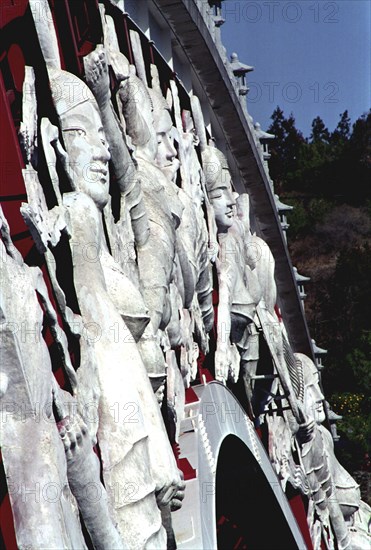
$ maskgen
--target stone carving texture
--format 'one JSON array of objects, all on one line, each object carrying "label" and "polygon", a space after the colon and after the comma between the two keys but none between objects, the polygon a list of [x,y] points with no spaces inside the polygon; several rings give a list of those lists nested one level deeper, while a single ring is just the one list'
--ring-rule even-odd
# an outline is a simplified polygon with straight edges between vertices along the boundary
[{"label": "stone carving texture", "polygon": [[[367,508],[360,500],[358,486],[336,460],[330,433],[322,426],[323,408],[315,367],[307,357],[292,352],[284,323],[278,314],[273,255],[265,242],[250,230],[249,195],[235,193],[227,159],[206,130],[199,101],[194,95],[184,109],[176,81],[171,79],[165,99],[156,65],[145,65],[138,33],[130,31],[134,64],[121,53],[113,19],[99,6],[104,41],[83,59],[85,81],[61,69],[57,40],[46,0],[41,2],[48,17],[34,20],[47,71],[57,127],[46,118],[38,121],[36,95],[39,84],[31,67],[26,66],[20,139],[26,165],[23,175],[28,199],[21,209],[44,267],[28,267],[13,245],[5,216],[0,211],[1,289],[0,295],[2,366],[0,372],[0,401],[7,418],[0,436],[4,466],[9,490],[19,548],[86,548],[80,517],[95,548],[175,548],[170,514],[181,507],[185,485],[172,450],[178,443],[180,422],[184,416],[185,390],[197,379],[200,356],[213,358],[215,379],[232,388],[241,379],[245,389],[248,412],[257,425],[265,423],[269,432],[269,455],[284,490],[289,483],[309,498],[308,522],[316,549],[324,537],[330,547],[335,539],[338,548],[362,547],[367,538],[365,523]],[[26,505],[23,492],[50,484],[64,494],[62,499],[44,498]],[[59,386],[53,372],[54,361],[63,366],[67,391]],[[215,474],[217,463],[204,436],[204,451]],[[52,355],[43,336],[47,326],[57,353]],[[33,465],[25,464],[22,449],[32,449]],[[24,339],[18,327],[36,327]],[[268,354],[267,369],[262,371],[262,353]],[[87,487],[93,488],[99,499],[88,496]],[[37,1],[30,0],[31,10],[35,15]],[[217,296],[214,312],[213,290]]]}]

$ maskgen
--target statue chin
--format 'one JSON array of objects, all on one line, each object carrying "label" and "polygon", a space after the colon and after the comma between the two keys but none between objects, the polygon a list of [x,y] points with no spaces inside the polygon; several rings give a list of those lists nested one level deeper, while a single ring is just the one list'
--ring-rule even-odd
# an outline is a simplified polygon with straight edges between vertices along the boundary
[{"label": "statue chin", "polygon": [[163,166],[159,166],[159,167],[165,176],[170,180],[174,182],[175,182],[176,177],[179,166],[179,160],[178,162],[176,158],[176,163],[174,160],[171,164]]}]

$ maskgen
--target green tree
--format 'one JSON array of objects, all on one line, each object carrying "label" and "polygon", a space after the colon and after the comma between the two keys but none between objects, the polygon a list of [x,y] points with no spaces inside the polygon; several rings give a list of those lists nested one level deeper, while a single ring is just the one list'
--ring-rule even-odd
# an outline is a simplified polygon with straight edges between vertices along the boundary
[{"label": "green tree", "polygon": [[329,143],[330,138],[330,134],[323,121],[318,115],[312,122],[312,131],[309,139],[310,143],[321,142]]},{"label": "green tree", "polygon": [[363,370],[369,367],[365,360],[357,366],[356,362],[367,352],[368,339],[364,342],[361,338],[365,333],[371,333],[370,305],[371,301],[371,250],[367,242],[361,246],[346,246],[345,242],[338,256],[334,274],[327,282],[328,298],[322,305],[322,314],[324,319],[330,319],[328,323],[322,325],[322,337],[325,342],[331,343],[331,351],[329,355],[328,368],[324,372],[324,381],[332,391],[357,391],[363,387],[359,383],[359,376]]},{"label": "green tree", "polygon": [[295,126],[295,120],[292,114],[287,119],[282,111],[278,106],[272,114],[272,123],[268,131],[276,135],[276,139],[271,146],[272,157],[270,164],[270,172],[279,193],[298,192],[327,199],[359,206],[365,203],[370,197],[371,165],[371,111],[358,119],[352,127],[348,111],[344,111],[341,115],[335,130],[330,134],[321,117],[317,116],[312,122],[312,130],[309,140],[304,139],[301,133]]},{"label": "green tree", "polygon": [[340,119],[335,130],[334,131],[331,136],[331,141],[333,144],[337,144],[340,142],[345,142],[349,139],[350,135],[351,127],[351,121],[347,110],[340,114]]},{"label": "green tree", "polygon": [[358,389],[371,397],[371,331],[363,331],[351,352],[346,357],[346,361],[353,373]]},{"label": "green tree", "polygon": [[296,129],[294,116],[290,113],[289,119],[285,117],[283,112],[278,106],[271,116],[272,122],[267,132],[274,134],[276,138],[271,149],[270,173],[275,182],[277,190],[280,192],[280,188],[282,183],[292,178],[297,169],[300,149],[305,140],[301,132]]}]

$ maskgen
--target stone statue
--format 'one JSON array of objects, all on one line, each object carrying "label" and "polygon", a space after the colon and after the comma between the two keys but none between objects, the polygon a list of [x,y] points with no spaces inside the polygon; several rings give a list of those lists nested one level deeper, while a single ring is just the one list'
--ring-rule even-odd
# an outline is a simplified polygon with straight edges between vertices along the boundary
[{"label": "stone statue", "polygon": [[[154,390],[161,392],[162,382],[166,373],[166,364],[159,343],[159,330],[165,329],[171,319],[170,284],[174,280],[175,266],[176,244],[175,230],[180,221],[182,206],[174,189],[175,185],[171,182],[169,187],[167,179],[156,165],[157,137],[153,126],[152,101],[144,84],[132,73],[124,56],[118,51],[109,49],[109,59],[120,84],[118,97],[123,115],[122,120],[131,143],[135,150],[135,164],[131,159],[131,169],[127,173],[132,183],[137,189],[141,189],[149,230],[145,240],[139,241],[135,238],[135,245],[138,267],[138,286],[148,309],[150,322],[138,340],[138,345]],[[104,110],[110,99],[108,69],[105,50],[101,47],[84,59],[87,80],[98,102],[100,109]],[[117,130],[108,124],[104,124],[109,140],[114,133],[117,142]],[[175,214],[171,210],[169,203],[173,205]],[[170,188],[170,195],[165,191]]]},{"label": "stone statue", "polygon": [[[204,175],[195,148],[198,143],[198,138],[194,131],[193,120],[189,111],[181,111],[176,83],[171,80],[172,101],[177,134],[180,164],[180,182],[179,195],[184,206],[181,222],[177,232],[177,237],[181,242],[187,258],[187,264],[190,269],[187,273],[188,280],[192,278],[192,283],[187,287],[194,288],[192,303],[188,310],[184,309],[179,312],[182,336],[180,366],[186,385],[195,377],[197,370],[196,364],[199,347],[205,355],[208,351],[208,334],[213,327],[214,315],[212,300],[212,275],[210,257],[208,248],[209,240],[206,223],[202,207],[205,199],[204,182]],[[198,99],[193,97],[193,102]]]},{"label": "stone statue", "polygon": [[233,381],[237,381],[239,374],[239,358],[235,345],[240,343],[249,324],[253,322],[256,310],[256,306],[260,299],[260,289],[258,281],[246,263],[245,258],[243,237],[235,223],[235,199],[232,192],[231,179],[227,162],[223,154],[216,148],[209,145],[202,155],[206,179],[206,183],[209,199],[214,209],[220,249],[217,261],[219,288],[218,327],[218,337],[215,361],[216,377],[221,380],[227,380],[230,374]]},{"label": "stone statue", "polygon": [[301,464],[297,464],[294,459],[294,452],[295,448],[292,433],[289,425],[283,416],[273,413],[273,415],[266,414],[265,418],[268,428],[268,452],[273,467],[281,483],[282,488],[285,492],[287,488],[287,483],[290,483],[294,488],[299,489],[302,493],[307,495],[309,492],[308,484],[304,470]]},{"label": "stone statue", "polygon": [[313,501],[315,510],[324,527],[330,523],[339,549],[352,548],[347,524],[354,513],[360,508],[360,495],[359,488],[354,480],[345,470],[336,459],[333,448],[333,441],[330,432],[320,424],[325,420],[324,403],[324,397],[319,385],[319,374],[316,366],[309,358],[302,354],[296,353],[295,356],[297,361],[302,363],[304,375],[304,409],[307,417],[315,423],[312,440],[302,443],[300,429],[296,436],[299,443],[301,461],[310,487],[310,496]]},{"label": "stone statue", "polygon": [[[2,360],[0,375],[1,384],[0,395],[2,416],[1,441],[2,456],[14,520],[17,543],[20,548],[32,547],[43,548],[86,548],[79,521],[77,503],[71,492],[67,477],[67,463],[64,450],[53,415],[54,396],[60,392],[53,374],[48,349],[43,337],[43,312],[38,302],[36,290],[41,273],[40,269],[28,267],[11,241],[8,225],[1,209],[0,211],[1,252],[0,271],[1,354]],[[32,465],[30,465],[28,453],[32,453]]]},{"label": "stone statue", "polygon": [[[207,201],[204,175],[195,148],[199,143],[191,113],[183,110],[183,130],[180,126],[181,122],[180,116],[177,117],[179,136],[179,142],[184,146],[179,150],[182,155],[181,164],[181,184],[183,192],[182,196],[186,195],[189,200],[181,198],[186,205],[182,221],[184,225],[184,238],[192,239],[185,246],[190,256],[194,258],[192,265],[195,275],[197,297],[206,333],[210,332],[214,319],[212,303],[212,278],[209,247],[209,239],[208,230],[202,207]],[[192,96],[191,105],[198,101],[197,96]],[[179,99],[175,95],[174,105],[178,107]],[[175,89],[175,82],[171,88]]]},{"label": "stone statue", "polygon": [[[119,96],[126,123],[126,130],[135,148],[135,156],[137,163],[137,177],[140,182],[150,227],[149,238],[145,245],[139,246],[137,252],[140,281],[145,302],[150,312],[152,326],[155,335],[160,328],[165,329],[171,317],[171,310],[169,298],[169,286],[174,277],[176,246],[176,229],[179,225],[183,207],[178,198],[175,184],[167,179],[157,164],[157,137],[154,125],[153,112],[153,101],[157,98],[156,111],[160,110],[157,119],[157,125],[172,126],[171,120],[163,101],[156,97],[150,97],[149,92],[141,81],[135,75],[131,75],[130,79],[122,81],[119,90]],[[175,149],[170,147],[167,171],[173,172],[171,157],[175,158]],[[162,149],[166,148],[170,140],[164,137]],[[159,156],[159,162],[166,158],[166,152]],[[135,96],[131,95],[135,89]],[[159,131],[159,134],[167,134]]]},{"label": "stone statue", "polygon": [[[275,262],[269,247],[263,240],[255,234],[251,234],[249,215],[249,198],[247,194],[241,194],[236,201],[237,218],[231,230],[238,234],[244,243],[244,254],[247,274],[251,272],[258,282],[260,290],[260,298],[256,305],[256,314],[254,318],[254,322],[249,324],[238,346],[241,354],[241,368],[247,397],[251,406],[250,411],[257,419],[271,399],[273,394],[277,391],[278,377],[286,394],[291,393],[295,399],[290,399],[291,403],[296,401],[284,355],[284,325],[278,318],[275,311],[277,292],[274,276]],[[259,335],[262,332],[272,357],[273,365],[273,370],[266,374],[271,377],[263,381],[255,380],[259,357]]]},{"label": "stone statue", "polygon": [[[50,67],[49,74],[53,98],[59,119],[74,184],[75,192],[63,194],[63,202],[69,217],[71,238],[77,243],[72,254],[73,278],[82,320],[85,326],[98,326],[99,337],[95,338],[92,345],[97,364],[98,378],[88,382],[99,387],[99,422],[97,435],[103,462],[103,476],[121,535],[129,547],[140,548],[153,544],[164,545],[166,538],[161,522],[161,516],[158,506],[167,506],[180,483],[179,476],[153,392],[135,342],[124,338],[128,333],[125,323],[109,294],[102,259],[108,255],[102,220],[102,211],[108,200],[108,162],[110,157],[97,104],[89,89],[78,79],[72,75]],[[91,263],[84,253],[84,248],[92,242],[96,249],[96,261]],[[75,92],[72,98],[57,93],[72,80]],[[81,388],[81,399],[84,400],[84,388]],[[128,494],[128,484],[133,490]]]},{"label": "stone statue", "polygon": [[[66,454],[68,483],[76,500],[85,525],[95,548],[117,547],[125,548],[112,520],[105,489],[100,480],[100,465],[97,457],[93,450],[93,443],[84,420],[78,400],[78,378],[70,360],[66,335],[60,326],[41,272],[38,268],[28,268],[19,257],[15,256],[25,275],[31,273],[33,277],[33,288],[27,290],[31,300],[29,315],[37,317],[37,296],[44,315],[44,320],[41,327],[35,320],[36,333],[40,332],[38,336],[36,349],[39,354],[37,358],[30,353],[30,361],[36,360],[41,366],[45,362],[50,371],[53,388],[52,401],[55,420]],[[49,242],[56,244],[65,225],[62,208],[55,207],[49,216],[44,195],[39,182],[37,173],[31,163],[37,165],[37,138],[36,97],[32,67],[26,67],[23,88],[23,118],[20,129],[26,167],[23,172],[26,190],[30,200],[28,204],[22,204],[21,211],[34,237],[36,245],[41,253],[46,252]],[[46,346],[44,340],[39,340],[43,326],[48,326],[54,342],[59,361],[63,366],[72,395],[59,387],[51,372],[51,361],[43,351]],[[4,239],[8,244],[8,250],[12,249],[6,221],[2,218]],[[92,499],[88,492],[89,487],[99,494],[99,499]],[[70,313],[69,321],[78,322],[78,316]],[[29,387],[38,382],[31,377],[28,381]],[[31,539],[32,543],[37,546],[37,540]],[[36,312],[32,311],[31,305],[35,306]],[[22,343],[28,343],[21,336]],[[25,321],[26,332],[29,329]]]},{"label": "stone statue", "polygon": [[[216,261],[218,276],[219,296],[217,332],[217,347],[215,357],[215,374],[217,379],[226,382],[229,378],[236,382],[238,378],[240,369],[240,358],[236,345],[243,337],[246,327],[253,321],[256,310],[256,305],[260,299],[259,283],[247,265],[245,257],[245,246],[243,238],[243,229],[238,224],[235,208],[235,195],[233,194],[231,178],[227,161],[223,154],[214,146],[212,141],[208,144],[202,115],[199,102],[193,98],[192,111],[195,121],[196,130],[200,143],[202,162],[208,199],[212,208],[217,235],[219,252]],[[209,228],[212,233],[212,224],[208,220]]]}]

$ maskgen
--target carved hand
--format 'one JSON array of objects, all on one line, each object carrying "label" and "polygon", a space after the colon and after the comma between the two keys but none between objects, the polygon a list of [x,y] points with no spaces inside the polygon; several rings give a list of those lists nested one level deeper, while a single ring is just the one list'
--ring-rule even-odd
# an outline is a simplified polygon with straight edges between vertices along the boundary
[{"label": "carved hand", "polygon": [[128,61],[126,58],[121,52],[113,50],[109,50],[109,60],[116,77],[119,82],[121,82],[129,78],[130,74],[130,66]]},{"label": "carved hand", "polygon": [[235,383],[238,381],[240,369],[240,355],[237,348],[235,344],[231,344],[229,348],[229,365],[230,363],[229,371],[229,375],[232,381]]},{"label": "carved hand", "polygon": [[231,363],[230,362],[230,358],[228,353],[228,349],[224,346],[218,348],[215,354],[215,379],[223,382],[228,379],[228,375]]},{"label": "carved hand", "polygon": [[[169,505],[175,499],[178,492],[182,493],[181,492],[180,486],[182,482],[178,480],[173,480],[173,481],[163,486],[160,490],[156,492],[156,498],[157,504],[159,508],[163,508]],[[183,500],[184,496],[183,494],[183,498],[178,500]]]},{"label": "carved hand", "polygon": [[298,440],[301,445],[308,442],[312,440],[314,435],[315,421],[311,419],[306,422],[299,425],[299,428],[297,434],[296,432],[296,436]]},{"label": "carved hand", "polygon": [[183,472],[179,470],[181,478],[181,481],[178,483],[177,490],[172,499],[170,503],[170,510],[173,512],[180,509],[182,506],[182,502],[184,498],[185,494],[185,485]]},{"label": "carved hand", "polygon": [[57,423],[58,430],[64,446],[67,461],[75,461],[85,457],[87,451],[91,452],[92,446],[86,425],[79,417],[72,420],[68,415],[64,419]]},{"label": "carved hand", "polygon": [[111,95],[110,92],[110,84],[108,68],[105,50],[102,45],[98,45],[94,51],[84,57],[84,64],[86,81],[93,93],[100,108],[103,109],[109,105]]}]

